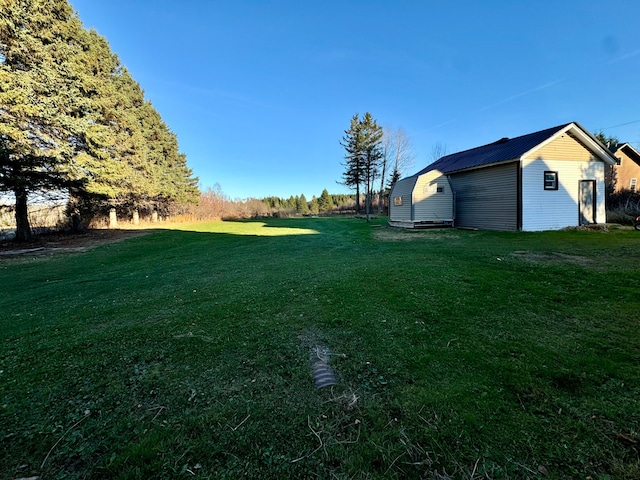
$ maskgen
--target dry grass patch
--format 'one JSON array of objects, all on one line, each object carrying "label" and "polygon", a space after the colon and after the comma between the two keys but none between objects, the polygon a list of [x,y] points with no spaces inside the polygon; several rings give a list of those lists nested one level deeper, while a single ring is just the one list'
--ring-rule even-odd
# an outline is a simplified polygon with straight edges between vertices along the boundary
[{"label": "dry grass patch", "polygon": [[5,257],[11,257],[27,255],[32,256],[38,256],[62,253],[84,252],[105,244],[120,242],[127,239],[155,233],[153,229],[139,229],[135,230],[131,229],[91,229],[86,232],[81,234],[60,233],[45,235],[39,237],[30,242],[21,242],[9,241],[0,243],[0,256]]},{"label": "dry grass patch", "polygon": [[446,240],[459,239],[460,235],[449,230],[437,229],[438,230],[404,229],[387,227],[376,230],[373,235],[374,239],[378,241],[389,242],[403,241],[436,240]]},{"label": "dry grass patch", "polygon": [[594,268],[597,266],[592,258],[578,255],[573,255],[557,252],[546,253],[525,251],[515,251],[509,255],[514,258],[534,263],[543,263],[552,264],[571,263],[586,268]]}]

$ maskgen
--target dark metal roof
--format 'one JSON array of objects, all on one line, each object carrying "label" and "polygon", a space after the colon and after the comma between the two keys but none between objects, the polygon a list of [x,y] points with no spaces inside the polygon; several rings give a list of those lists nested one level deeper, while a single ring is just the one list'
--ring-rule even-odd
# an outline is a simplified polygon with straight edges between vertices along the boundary
[{"label": "dark metal roof", "polygon": [[437,170],[445,174],[472,168],[514,160],[518,159],[527,152],[569,125],[570,123],[562,125],[514,138],[510,139],[504,138],[493,143],[445,156],[441,158],[417,173],[416,175],[420,175],[433,170]]}]

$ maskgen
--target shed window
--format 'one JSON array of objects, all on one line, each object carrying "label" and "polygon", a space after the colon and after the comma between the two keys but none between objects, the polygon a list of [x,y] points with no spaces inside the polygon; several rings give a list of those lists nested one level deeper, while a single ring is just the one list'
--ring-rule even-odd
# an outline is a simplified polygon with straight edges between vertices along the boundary
[{"label": "shed window", "polygon": [[424,186],[423,191],[424,195],[425,194],[444,193],[444,185],[432,184]]},{"label": "shed window", "polygon": [[634,192],[636,191],[637,183],[637,179],[635,178],[631,178],[630,181],[630,189],[633,193]]},{"label": "shed window", "polygon": [[401,196],[398,196],[394,197],[394,204],[395,206],[399,206],[403,205],[402,197]]},{"label": "shed window", "polygon": [[544,171],[544,190],[558,190],[558,172],[552,171]]}]

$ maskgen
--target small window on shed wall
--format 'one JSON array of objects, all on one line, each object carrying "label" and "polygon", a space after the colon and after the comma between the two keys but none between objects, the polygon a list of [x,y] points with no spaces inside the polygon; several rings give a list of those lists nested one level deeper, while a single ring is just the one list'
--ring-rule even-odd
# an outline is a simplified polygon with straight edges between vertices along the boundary
[{"label": "small window on shed wall", "polygon": [[633,192],[635,192],[637,187],[637,179],[635,178],[631,178],[630,181],[630,190]]},{"label": "small window on shed wall", "polygon": [[444,193],[444,185],[432,184],[424,186],[423,191],[424,194]]},{"label": "small window on shed wall", "polygon": [[554,171],[544,171],[544,190],[558,190],[558,172]]},{"label": "small window on shed wall", "polygon": [[403,205],[402,197],[401,196],[398,196],[394,197],[394,204],[395,206],[399,206]]}]

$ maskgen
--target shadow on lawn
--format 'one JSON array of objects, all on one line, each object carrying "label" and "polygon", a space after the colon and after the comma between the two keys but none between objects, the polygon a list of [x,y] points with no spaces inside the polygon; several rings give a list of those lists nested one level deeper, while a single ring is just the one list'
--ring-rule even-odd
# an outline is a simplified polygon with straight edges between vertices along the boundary
[{"label": "shadow on lawn", "polygon": [[[287,237],[329,235],[335,234],[336,238],[345,235],[345,223],[349,223],[348,236],[368,231],[372,228],[381,226],[381,221],[367,223],[355,218],[314,217],[308,218],[268,218],[244,220],[204,222],[185,224],[154,225],[149,227],[110,229],[91,229],[81,234],[57,233],[42,235],[27,243],[6,242],[0,243],[0,258],[43,256],[64,253],[84,252],[100,246],[116,243],[133,238],[159,234],[181,234],[181,241],[189,242],[188,238],[201,239],[203,234],[219,236],[223,235],[247,237]],[[198,234],[193,237],[186,234]]]}]

